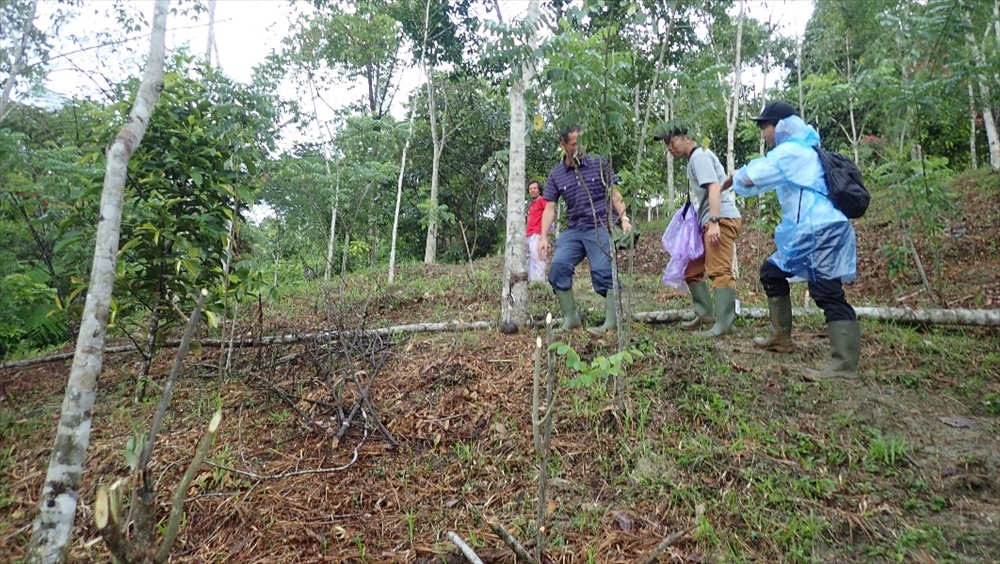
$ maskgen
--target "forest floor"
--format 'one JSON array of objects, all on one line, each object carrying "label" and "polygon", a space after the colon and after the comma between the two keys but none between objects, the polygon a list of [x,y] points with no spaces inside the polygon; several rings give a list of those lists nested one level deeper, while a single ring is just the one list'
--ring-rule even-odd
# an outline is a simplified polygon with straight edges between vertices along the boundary
[{"label": "forest floor", "polygon": [[[764,332],[763,321],[740,320],[741,334],[709,343],[669,325],[631,323],[629,347],[642,353],[627,369],[619,408],[608,386],[572,387],[564,359],[558,355],[546,538],[546,562],[639,562],[671,533],[691,530],[661,556],[659,562],[996,562],[1000,540],[1000,330],[862,320],[861,377],[856,381],[807,383],[800,368],[825,363],[829,350],[820,316],[796,319],[797,351],[788,355],[760,354],[748,339]],[[488,563],[515,561],[488,523],[499,522],[524,542],[535,536],[538,471],[531,422],[533,355],[540,328],[505,336],[496,330],[424,333],[386,337],[356,333],[321,342],[235,349],[227,375],[218,377],[219,350],[204,348],[188,359],[151,463],[165,517],[169,496],[212,412],[220,406],[225,414],[215,447],[191,488],[172,562],[290,563],[295,562],[462,562],[445,533],[455,531]],[[932,232],[911,230],[935,294],[930,297],[909,257],[895,213],[899,202],[877,192],[870,215],[859,221],[859,279],[846,290],[853,305],[997,308],[1000,297],[1000,176],[978,173],[960,177],[950,188],[956,210]],[[501,259],[491,257],[465,266],[404,265],[393,287],[382,286],[383,272],[356,273],[333,287],[316,284],[254,311],[240,330],[244,335],[305,334],[324,329],[374,328],[409,323],[498,320]],[[0,371],[4,394],[0,409],[0,562],[22,558],[47,466],[69,365],[61,362]],[[134,403],[136,355],[111,353],[105,357],[71,555],[72,562],[105,562],[110,558],[92,523],[96,487],[130,475],[123,448],[133,434],[149,425],[157,397]],[[658,281],[666,259],[658,241],[666,219],[646,224],[637,252],[620,258],[634,311],[686,308],[688,302]],[[772,246],[770,234],[753,229],[749,216],[739,246],[743,305],[765,305],[753,274]],[[566,340],[585,361],[616,353],[617,340],[575,332]],[[348,412],[359,397],[353,378],[370,383],[371,404],[338,441],[339,405]],[[599,321],[604,312],[582,266],[575,291],[587,321]],[[531,285],[532,315],[539,320],[558,305],[545,285]],[[154,363],[154,382],[162,382],[172,361],[169,349]],[[801,283],[792,290],[797,304],[805,300]]]}]

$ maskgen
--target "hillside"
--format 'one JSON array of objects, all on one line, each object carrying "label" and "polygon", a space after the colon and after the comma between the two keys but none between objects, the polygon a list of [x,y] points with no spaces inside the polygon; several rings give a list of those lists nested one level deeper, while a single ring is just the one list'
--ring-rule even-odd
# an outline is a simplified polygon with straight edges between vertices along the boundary
[{"label": "hillside", "polygon": [[[857,382],[804,383],[796,370],[822,362],[829,352],[819,316],[796,321],[797,351],[790,355],[759,354],[748,338],[763,331],[762,323],[742,321],[741,334],[715,343],[698,340],[670,325],[631,324],[631,347],[642,354],[628,368],[621,410],[607,387],[570,388],[571,373],[559,356],[549,494],[548,562],[638,562],[670,533],[691,529],[659,562],[993,562],[1000,551],[1000,482],[1000,336],[996,329],[921,326],[863,321],[862,376]],[[445,533],[456,531],[488,562],[515,561],[488,524],[496,520],[524,541],[535,535],[537,468],[531,423],[532,355],[541,330],[524,328],[513,336],[490,330],[384,337],[357,333],[328,341],[236,349],[228,376],[218,377],[219,350],[205,348],[189,359],[152,463],[163,506],[211,412],[221,405],[225,419],[212,453],[188,494],[187,513],[171,562],[461,562]],[[987,172],[958,177],[950,195],[957,209],[935,235],[941,268],[935,271],[933,239],[914,230],[915,245],[935,289],[934,299],[922,290],[919,274],[899,249],[904,244],[894,215],[899,201],[877,192],[869,215],[858,222],[861,276],[847,289],[852,304],[995,308],[1000,298],[1000,178]],[[404,265],[393,288],[381,286],[382,273],[355,273],[341,287],[316,285],[247,314],[239,333],[256,336],[429,322],[495,320],[498,316],[500,258],[471,265]],[[0,560],[15,562],[23,553],[48,459],[69,364],[53,363],[0,372],[6,395],[0,407]],[[95,488],[129,474],[122,448],[135,429],[147,426],[155,403],[133,404],[135,357],[119,354],[106,356],[72,554],[74,563],[109,560],[91,519]],[[635,311],[688,306],[658,281],[666,258],[659,246],[663,220],[646,225],[636,253],[620,259]],[[770,234],[748,228],[739,243],[740,295],[745,305],[763,305],[753,274],[771,249]],[[574,333],[566,340],[586,361],[614,354],[615,340]],[[577,293],[587,318],[601,316],[585,270],[578,273]],[[349,413],[369,380],[371,405],[338,437],[341,413]],[[557,306],[546,286],[530,287],[534,318]],[[161,382],[172,360],[164,352],[151,373]],[[794,286],[796,304],[804,301],[802,284]]]}]

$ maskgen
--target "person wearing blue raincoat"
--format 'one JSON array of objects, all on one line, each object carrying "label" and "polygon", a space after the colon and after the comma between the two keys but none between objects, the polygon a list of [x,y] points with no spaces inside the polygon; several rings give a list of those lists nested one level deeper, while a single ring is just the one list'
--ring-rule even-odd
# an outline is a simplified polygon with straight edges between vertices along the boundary
[{"label": "person wearing blue raincoat", "polygon": [[797,115],[793,106],[785,101],[773,101],[766,105],[760,116],[750,118],[758,123],[769,151],[766,156],[754,159],[725,180],[723,190],[732,187],[737,195],[748,197],[758,196],[770,190],[776,190],[782,213],[782,220],[775,230],[776,251],[760,267],[760,280],[768,298],[770,329],[768,336],[755,338],[755,345],[760,349],[788,353],[795,348],[791,337],[792,309],[788,278],[799,277],[808,281],[810,295],[825,314],[831,346],[831,363],[821,370],[806,369],[806,378],[813,380],[827,378],[856,378],[860,346],[860,329],[853,307],[847,302],[842,283],[854,280],[857,272],[856,234],[849,220],[829,199],[823,168],[815,148],[821,142],[818,133]]}]

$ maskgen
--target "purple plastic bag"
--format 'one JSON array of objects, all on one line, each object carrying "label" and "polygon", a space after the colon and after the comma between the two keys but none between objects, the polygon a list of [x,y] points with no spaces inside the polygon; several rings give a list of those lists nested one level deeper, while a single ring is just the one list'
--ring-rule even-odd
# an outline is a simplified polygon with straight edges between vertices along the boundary
[{"label": "purple plastic bag", "polygon": [[689,291],[684,274],[689,262],[700,257],[704,254],[704,246],[702,232],[698,219],[697,213],[690,201],[677,211],[662,236],[662,243],[665,251],[670,255],[670,259],[664,270],[662,281],[665,285],[671,286],[684,293]]}]

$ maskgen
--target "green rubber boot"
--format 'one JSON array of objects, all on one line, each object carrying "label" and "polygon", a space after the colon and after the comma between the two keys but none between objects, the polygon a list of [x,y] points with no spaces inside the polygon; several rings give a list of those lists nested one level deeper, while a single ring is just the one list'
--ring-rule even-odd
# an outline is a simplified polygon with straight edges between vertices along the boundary
[{"label": "green rubber boot", "polygon": [[702,281],[689,286],[690,293],[694,304],[695,316],[693,320],[683,322],[679,325],[683,330],[694,331],[700,329],[705,326],[709,326],[715,324],[715,318],[713,315],[713,306],[710,291],[706,282]]},{"label": "green rubber boot", "polygon": [[754,337],[754,344],[757,348],[774,352],[785,353],[791,353],[794,349],[794,344],[791,337],[792,325],[792,306],[790,296],[768,298],[770,326],[769,335],[765,337]]},{"label": "green rubber boot", "polygon": [[831,362],[821,370],[805,369],[805,379],[814,381],[833,378],[857,379],[858,375],[857,371],[860,352],[860,324],[856,321],[837,321],[828,323],[828,329],[831,351]]},{"label": "green rubber boot", "polygon": [[608,291],[606,297],[606,315],[604,323],[600,326],[587,328],[588,331],[595,334],[600,334],[617,329],[618,323],[617,303],[616,293],[612,291]]},{"label": "green rubber boot", "polygon": [[553,290],[559,301],[563,315],[563,322],[560,330],[567,330],[582,327],[582,320],[576,308],[575,302],[572,290]]},{"label": "green rubber boot", "polygon": [[710,329],[696,333],[698,337],[713,338],[736,332],[736,328],[734,323],[736,315],[736,290],[733,288],[718,288],[714,290],[715,305],[715,323]]}]

